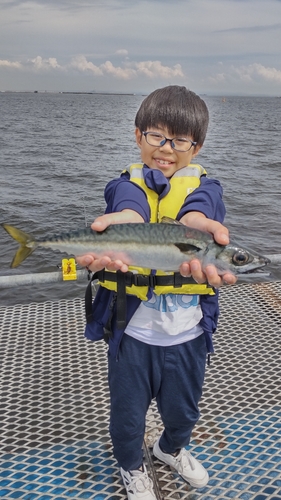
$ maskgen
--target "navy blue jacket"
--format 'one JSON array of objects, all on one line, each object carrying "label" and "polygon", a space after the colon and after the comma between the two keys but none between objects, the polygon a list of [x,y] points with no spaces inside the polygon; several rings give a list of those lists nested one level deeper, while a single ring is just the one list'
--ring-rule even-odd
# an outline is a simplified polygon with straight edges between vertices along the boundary
[{"label": "navy blue jacket", "polygon": [[[124,331],[117,328],[116,323],[116,293],[99,286],[92,308],[92,321],[86,324],[85,335],[88,339],[96,341],[104,338],[104,328],[108,321],[109,316],[112,315],[111,325],[112,335],[109,339],[109,348],[111,355],[117,356],[119,347]],[[105,199],[107,204],[106,213],[118,212],[128,208],[134,210],[142,216],[145,222],[150,222],[150,209],[144,190],[129,180],[129,174],[126,172],[120,177],[109,182],[105,189]],[[193,211],[202,212],[207,218],[223,222],[225,214],[225,208],[222,198],[222,188],[217,180],[212,179],[202,176],[200,186],[191,193],[185,200],[177,216],[178,221],[187,213]],[[201,295],[200,300],[203,316],[200,323],[205,335],[208,352],[213,352],[212,335],[216,330],[219,313],[218,298],[218,292],[214,295]],[[170,188],[169,180],[160,171],[151,169],[144,165],[144,176],[147,186],[157,192],[160,198],[166,195]],[[132,295],[127,295],[127,325],[140,303],[140,299]]]}]

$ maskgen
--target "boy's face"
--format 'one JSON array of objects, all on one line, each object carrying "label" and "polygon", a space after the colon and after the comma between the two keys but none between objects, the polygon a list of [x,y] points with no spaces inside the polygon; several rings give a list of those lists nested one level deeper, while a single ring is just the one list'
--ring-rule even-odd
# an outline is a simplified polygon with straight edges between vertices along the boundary
[{"label": "boy's face", "polygon": [[[161,170],[165,177],[169,178],[177,171],[184,167],[188,166],[193,158],[196,156],[201,148],[201,146],[192,146],[190,150],[186,152],[180,152],[173,149],[169,140],[164,145],[159,147],[150,145],[146,141],[145,137],[138,128],[135,130],[136,141],[141,151],[142,162],[152,169]],[[167,138],[172,139],[173,137],[166,128],[157,128],[151,127],[149,131],[163,134]],[[180,137],[193,141],[192,137],[184,136]]]}]

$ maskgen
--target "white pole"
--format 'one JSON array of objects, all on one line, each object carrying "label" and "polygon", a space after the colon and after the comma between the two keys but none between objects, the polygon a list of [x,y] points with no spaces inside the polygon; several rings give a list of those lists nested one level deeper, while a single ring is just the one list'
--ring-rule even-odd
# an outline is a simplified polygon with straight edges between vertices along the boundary
[{"label": "white pole", "polygon": [[[14,275],[0,276],[0,288],[9,288],[18,286],[38,284],[39,283],[46,283],[59,282],[63,281],[63,276],[61,271],[54,272],[40,273],[30,274]],[[77,271],[77,280],[87,279],[88,271],[85,269]]]}]

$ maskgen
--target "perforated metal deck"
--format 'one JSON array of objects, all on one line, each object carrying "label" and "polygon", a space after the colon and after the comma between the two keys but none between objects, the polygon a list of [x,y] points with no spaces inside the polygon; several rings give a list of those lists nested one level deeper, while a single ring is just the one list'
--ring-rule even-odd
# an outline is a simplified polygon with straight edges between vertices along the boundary
[{"label": "perforated metal deck", "polygon": [[[83,301],[73,300],[0,308],[1,358],[1,396],[0,499],[47,500],[78,499],[112,500],[127,499],[113,455],[108,432],[109,403],[107,387],[106,344],[88,342],[83,338],[84,318]],[[209,469],[210,483],[201,490],[193,489],[168,467],[163,465],[152,456],[150,447],[161,431],[161,424],[154,402],[150,407],[147,417],[147,429],[144,451],[150,475],[154,482],[157,499],[210,500],[214,499],[269,500],[281,499],[281,397],[280,393],[281,357],[281,282],[254,285],[243,284],[221,289],[221,314],[219,328],[215,338],[216,353],[207,372],[204,395],[201,401],[201,418],[193,434],[192,452]]]}]

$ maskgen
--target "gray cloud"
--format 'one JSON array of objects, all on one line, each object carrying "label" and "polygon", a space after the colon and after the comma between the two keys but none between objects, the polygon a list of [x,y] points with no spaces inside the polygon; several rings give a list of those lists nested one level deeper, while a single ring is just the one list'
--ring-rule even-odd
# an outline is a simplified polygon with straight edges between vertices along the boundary
[{"label": "gray cloud", "polygon": [[[281,23],[276,23],[274,24],[269,25],[249,26],[242,26],[244,27],[239,26],[226,29],[224,29],[216,30],[216,33],[240,33],[259,32],[269,32],[281,29]],[[235,0],[238,1],[249,1],[247,0]]]}]

